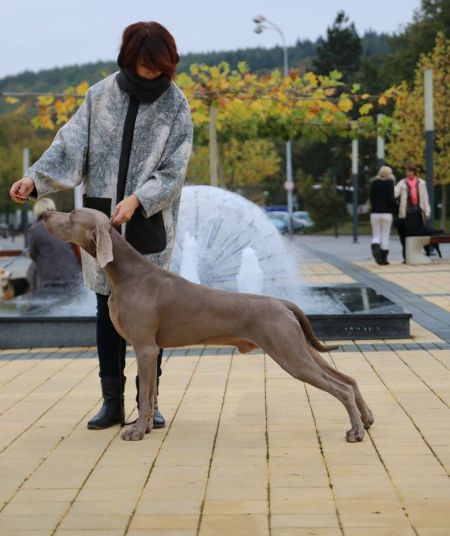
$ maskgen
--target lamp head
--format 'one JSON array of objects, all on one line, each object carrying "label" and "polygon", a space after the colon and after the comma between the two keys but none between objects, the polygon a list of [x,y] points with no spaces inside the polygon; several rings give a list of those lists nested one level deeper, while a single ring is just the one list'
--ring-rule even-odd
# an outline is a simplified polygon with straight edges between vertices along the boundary
[{"label": "lamp head", "polygon": [[258,15],[253,18],[253,21],[258,24],[264,22],[266,19],[266,17],[262,15]]},{"label": "lamp head", "polygon": [[263,27],[259,25],[258,25],[254,28],[254,32],[258,34],[262,33],[263,31]]}]

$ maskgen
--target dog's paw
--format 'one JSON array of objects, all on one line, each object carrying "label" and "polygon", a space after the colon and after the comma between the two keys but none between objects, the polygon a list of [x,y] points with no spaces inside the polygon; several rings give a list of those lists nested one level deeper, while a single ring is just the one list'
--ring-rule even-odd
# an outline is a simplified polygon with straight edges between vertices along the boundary
[{"label": "dog's paw", "polygon": [[134,425],[132,427],[124,431],[121,436],[123,440],[128,441],[135,441],[142,440],[145,434],[145,430],[140,426]]},{"label": "dog's paw", "polygon": [[150,434],[153,428],[153,421],[154,420],[150,419],[147,425],[145,430],[145,434]]},{"label": "dog's paw", "polygon": [[361,425],[361,427],[353,428],[346,433],[346,438],[347,442],[351,442],[352,443],[356,442],[360,442],[363,440],[365,433],[364,429]]},{"label": "dog's paw", "polygon": [[361,416],[364,426],[365,429],[367,430],[371,427],[375,420],[373,415],[370,409],[368,407],[366,413],[367,414],[361,415]]}]

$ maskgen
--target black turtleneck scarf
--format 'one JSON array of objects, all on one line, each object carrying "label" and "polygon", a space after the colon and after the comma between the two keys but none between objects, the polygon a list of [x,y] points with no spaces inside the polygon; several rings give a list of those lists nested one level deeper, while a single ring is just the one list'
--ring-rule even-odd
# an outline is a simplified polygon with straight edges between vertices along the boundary
[{"label": "black turtleneck scarf", "polygon": [[171,82],[170,78],[162,74],[158,77],[152,80],[143,78],[132,74],[125,69],[121,69],[116,79],[120,89],[129,95],[129,103],[124,125],[119,165],[117,188],[116,204],[120,202],[124,197],[128,170],[133,137],[134,128],[140,102],[147,103],[151,103],[158,99],[170,86]]},{"label": "black turtleneck scarf", "polygon": [[163,74],[153,79],[146,79],[136,75],[134,75],[125,69],[121,69],[117,76],[117,82],[120,88],[131,97],[141,102],[149,103],[153,102],[163,94],[169,87],[171,83],[170,78]]}]

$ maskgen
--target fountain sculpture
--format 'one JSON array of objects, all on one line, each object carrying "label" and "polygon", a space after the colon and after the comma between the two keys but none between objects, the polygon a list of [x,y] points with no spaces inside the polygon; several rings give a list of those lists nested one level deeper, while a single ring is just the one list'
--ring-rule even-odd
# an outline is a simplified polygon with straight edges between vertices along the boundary
[{"label": "fountain sculpture", "polygon": [[[188,186],[183,188],[176,241],[172,262],[173,271],[194,282],[220,289],[268,295],[291,300],[305,310],[319,337],[327,339],[402,338],[409,337],[409,315],[398,306],[372,289],[355,285],[349,285],[312,288],[302,283],[297,269],[286,252],[281,236],[262,209],[237,194],[207,186]],[[16,348],[19,340],[22,347],[57,346],[91,346],[95,344],[95,297],[83,288],[76,296],[47,300],[31,300],[25,296],[0,305],[0,348]]]}]

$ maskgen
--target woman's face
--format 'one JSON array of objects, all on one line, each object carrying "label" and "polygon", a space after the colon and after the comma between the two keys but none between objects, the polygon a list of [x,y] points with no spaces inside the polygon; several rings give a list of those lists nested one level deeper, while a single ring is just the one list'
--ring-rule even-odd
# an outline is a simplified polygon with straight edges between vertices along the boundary
[{"label": "woman's face", "polygon": [[151,69],[144,64],[142,63],[138,63],[136,67],[136,71],[137,75],[143,78],[151,80],[156,78],[161,75],[161,71]]},{"label": "woman's face", "polygon": [[406,172],[406,176],[412,178],[415,176],[415,172],[413,170],[407,169]]}]

